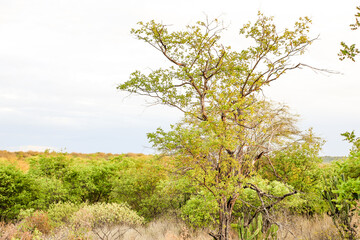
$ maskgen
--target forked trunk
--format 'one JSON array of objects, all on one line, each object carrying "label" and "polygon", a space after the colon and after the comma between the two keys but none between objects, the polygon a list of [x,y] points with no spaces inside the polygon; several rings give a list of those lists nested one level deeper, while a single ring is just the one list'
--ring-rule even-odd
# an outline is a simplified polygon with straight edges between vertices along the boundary
[{"label": "forked trunk", "polygon": [[210,234],[214,239],[219,240],[230,240],[230,231],[231,227],[232,215],[233,208],[237,198],[230,198],[228,201],[226,197],[224,197],[218,201],[219,207],[219,226],[217,234]]}]

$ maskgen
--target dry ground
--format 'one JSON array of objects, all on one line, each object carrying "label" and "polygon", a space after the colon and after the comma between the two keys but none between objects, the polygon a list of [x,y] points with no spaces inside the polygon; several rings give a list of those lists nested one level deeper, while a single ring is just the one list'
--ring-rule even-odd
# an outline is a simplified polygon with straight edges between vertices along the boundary
[{"label": "dry ground", "polygon": [[[209,240],[213,239],[208,234],[208,229],[203,229],[195,230],[188,227],[183,221],[172,218],[162,218],[151,222],[144,226],[115,226],[98,228],[90,231],[85,229],[71,229],[65,226],[61,228],[54,230],[49,234],[38,234],[19,230],[19,225],[10,224],[4,225],[0,225],[0,240],[4,240],[19,239],[29,240],[34,239],[64,240],[71,239],[77,240],[84,239],[94,239],[111,240],[119,239],[132,240]],[[300,216],[287,216],[283,215],[278,217],[278,222],[280,225],[278,236],[278,240],[339,240],[340,238],[334,226],[330,217],[326,216],[319,216],[311,218]],[[232,234],[232,240],[239,240],[235,231]],[[36,234],[38,237],[34,238]]]}]

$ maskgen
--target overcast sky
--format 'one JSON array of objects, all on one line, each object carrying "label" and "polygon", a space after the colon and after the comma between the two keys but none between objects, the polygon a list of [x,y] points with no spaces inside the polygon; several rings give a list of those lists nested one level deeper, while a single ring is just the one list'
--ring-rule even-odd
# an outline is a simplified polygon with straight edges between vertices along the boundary
[{"label": "overcast sky", "polygon": [[313,0],[292,1],[286,0],[255,0],[251,1],[233,0],[186,0],[180,1],[158,0],[147,1],[91,0],[0,0],[0,149],[13,150],[43,150],[47,148],[70,152],[103,152],[120,153],[135,152],[152,153],[145,135],[160,126],[166,128],[182,116],[176,110],[163,107],[146,107],[145,99],[117,91],[116,86],[128,79],[130,73],[136,70],[156,69],[167,63],[156,50],[135,39],[129,33],[138,21],[156,20],[179,27],[205,19],[205,14],[210,18],[220,18],[230,26],[224,37],[224,41],[241,51],[241,39],[238,33],[241,26],[249,21],[254,21],[259,10],[269,16],[275,16],[275,21],[279,27],[291,27],[298,17],[309,16],[312,20],[311,35],[320,37],[300,60],[309,65],[341,72],[337,74],[316,73],[308,69],[298,70],[284,76],[264,91],[269,98],[289,105],[293,112],[300,115],[299,126],[303,129],[313,127],[315,133],[327,141],[321,155],[347,155],[349,147],[342,139],[340,133],[353,130],[360,135],[360,62],[339,61],[337,55],[341,41],[360,44],[360,31],[351,31],[348,26],[355,21],[354,15],[359,1],[349,0],[345,1]]}]

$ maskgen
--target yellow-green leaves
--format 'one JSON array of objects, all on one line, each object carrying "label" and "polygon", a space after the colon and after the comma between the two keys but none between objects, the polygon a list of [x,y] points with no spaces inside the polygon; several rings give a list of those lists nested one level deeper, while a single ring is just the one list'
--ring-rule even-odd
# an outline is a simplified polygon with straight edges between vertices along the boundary
[{"label": "yellow-green leaves", "polygon": [[172,126],[171,131],[166,132],[161,129],[147,135],[153,146],[164,153],[175,157],[178,169],[189,177],[198,186],[212,195],[218,204],[220,224],[224,224],[223,220],[231,215],[233,207],[245,183],[256,171],[261,158],[287,143],[298,131],[294,125],[296,120],[284,106],[278,106],[262,99],[261,94],[263,88],[289,71],[302,65],[290,62],[292,57],[303,53],[312,41],[307,35],[311,21],[307,18],[300,19],[291,30],[287,29],[279,31],[271,18],[259,13],[258,20],[253,24],[249,23],[240,30],[241,34],[254,40],[254,45],[242,50],[236,51],[220,42],[222,33],[225,29],[218,20],[198,22],[194,25],[186,26],[185,30],[173,31],[166,25],[152,21],[145,23],[139,22],[139,29],[133,29],[131,33],[137,38],[146,42],[159,51],[171,63],[171,67],[164,69],[160,68],[146,73],[135,71],[128,81],[119,85],[118,89],[151,97],[156,103],[178,108],[185,114],[182,121]]},{"label": "yellow-green leaves", "polygon": [[[355,58],[360,52],[358,48],[357,49],[355,44],[349,45],[348,46],[345,42],[341,42],[342,49],[340,49],[340,53],[338,53],[339,58],[341,61],[345,59],[346,58],[348,58],[355,62]],[[355,15],[355,20],[356,20],[354,24],[350,24],[350,26],[351,30],[357,30],[360,25],[360,19],[359,21],[360,15],[360,7],[357,7],[358,12]]]}]

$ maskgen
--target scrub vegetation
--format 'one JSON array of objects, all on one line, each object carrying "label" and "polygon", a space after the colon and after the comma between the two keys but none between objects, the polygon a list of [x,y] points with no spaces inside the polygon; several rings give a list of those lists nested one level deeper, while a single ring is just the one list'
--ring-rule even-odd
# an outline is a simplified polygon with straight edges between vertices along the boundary
[{"label": "scrub vegetation", "polygon": [[[182,30],[172,30],[170,26],[152,21],[146,23],[140,22],[138,27],[130,32],[137,38],[152,46],[169,61],[170,66],[147,72],[135,71],[126,82],[120,84],[117,89],[149,97],[154,103],[176,108],[184,114],[181,121],[172,125],[168,132],[160,128],[148,135],[149,140],[158,151],[158,155],[128,154],[89,154],[50,152],[0,152],[0,239],[214,239],[218,240],[241,239],[359,239],[360,209],[360,138],[353,132],[342,133],[343,139],[352,144],[348,156],[326,163],[318,154],[324,142],[313,134],[312,129],[300,131],[297,126],[297,117],[290,113],[287,106],[273,102],[263,96],[261,91],[290,71],[306,68],[323,71],[299,62],[297,56],[304,54],[308,46],[317,39],[309,37],[310,18],[301,18],[289,29],[277,29],[272,17],[267,17],[260,13],[256,22],[244,25],[239,34],[249,39],[250,45],[240,50],[234,50],[221,42],[221,35],[226,29],[218,19],[201,21]],[[356,47],[344,44],[341,58],[348,57],[353,60],[358,53]],[[359,26],[357,19],[354,28]]]},{"label": "scrub vegetation", "polygon": [[[57,153],[53,152],[36,152],[26,153],[1,151],[0,178],[0,239],[213,239],[208,233],[216,230],[219,219],[217,202],[213,195],[201,188],[180,172],[176,166],[176,159],[168,156],[155,156],[139,154],[126,154],[116,155],[99,153],[93,154]],[[270,195],[281,196],[289,192],[289,187],[299,189],[298,193],[284,199],[273,207],[267,209],[272,223],[265,223],[264,213],[260,211],[252,218],[255,212],[263,205],[262,201],[271,202],[265,197],[261,200],[255,190],[246,187],[241,193],[241,200],[234,205],[229,239],[250,239],[250,236],[258,236],[252,239],[358,239],[359,205],[360,158],[359,139],[350,133],[344,135],[354,146],[347,157],[330,163],[323,163],[318,156],[319,142],[307,142],[299,143],[262,161],[271,161],[277,175],[264,163],[259,164],[257,173],[248,180]]]}]

